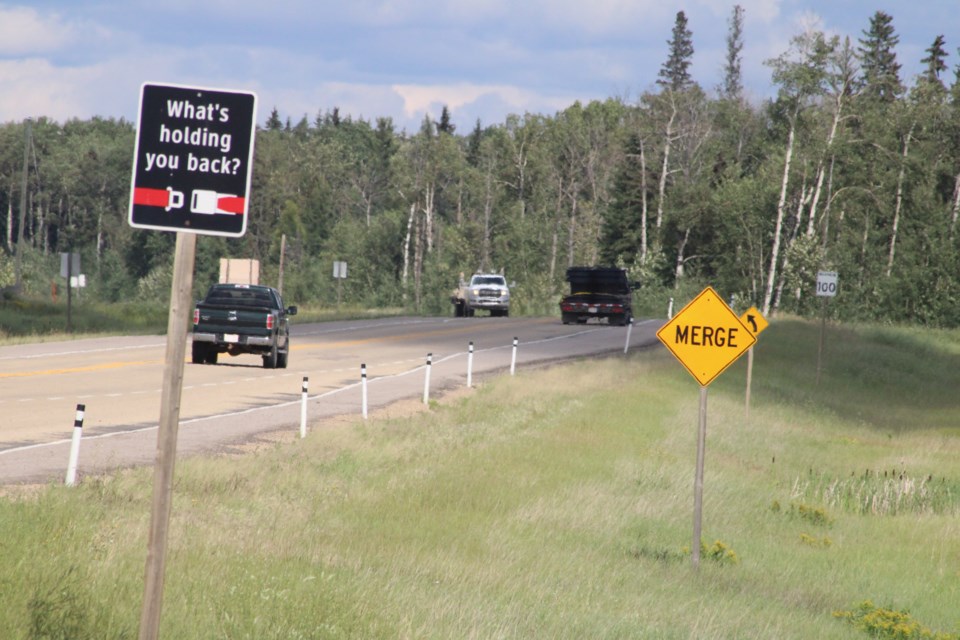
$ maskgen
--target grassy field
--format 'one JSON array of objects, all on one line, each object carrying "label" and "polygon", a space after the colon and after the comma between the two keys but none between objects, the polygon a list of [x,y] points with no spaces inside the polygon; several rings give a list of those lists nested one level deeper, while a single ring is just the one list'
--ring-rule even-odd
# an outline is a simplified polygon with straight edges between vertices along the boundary
[{"label": "grassy field", "polygon": [[[474,391],[434,403],[428,411],[315,424],[304,441],[290,435],[248,454],[178,461],[160,637],[182,639],[459,638],[797,638],[959,638],[960,617],[960,332],[828,326],[820,383],[815,383],[819,324],[784,320],[771,324],[756,346],[749,421],[744,408],[745,357],[709,386],[701,564],[695,571],[690,556],[699,386],[663,348],[486,379]],[[150,469],[132,469],[67,487],[8,488],[0,500],[0,638],[135,639],[141,610],[152,485]]]}]

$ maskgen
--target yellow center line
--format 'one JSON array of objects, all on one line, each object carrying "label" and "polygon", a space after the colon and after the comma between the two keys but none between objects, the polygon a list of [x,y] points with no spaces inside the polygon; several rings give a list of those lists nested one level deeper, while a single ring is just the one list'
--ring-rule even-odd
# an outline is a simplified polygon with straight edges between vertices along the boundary
[{"label": "yellow center line", "polygon": [[[439,330],[434,330],[380,337],[375,337],[324,343],[297,344],[291,345],[291,350],[297,351],[302,350],[325,349],[354,346],[376,342],[393,342],[418,338],[443,335],[460,334],[477,331],[479,327],[475,325]],[[553,319],[543,319],[534,322],[540,324],[549,322]]]},{"label": "yellow center line", "polygon": [[[476,325],[470,325],[441,330],[434,330],[380,337],[375,337],[322,343],[300,344],[292,344],[290,349],[296,351],[322,349],[331,349],[354,346],[378,342],[394,342],[424,337],[474,332],[482,328]],[[110,362],[79,367],[51,369],[31,371],[0,373],[0,379],[21,378],[49,375],[59,375],[88,372],[136,366],[163,364],[164,360],[142,360],[123,362]],[[535,323],[550,323],[550,319],[535,320]]]},{"label": "yellow center line", "polygon": [[100,370],[121,368],[131,366],[136,366],[158,364],[163,362],[159,360],[147,360],[145,361],[121,362],[113,362],[81,367],[42,370],[27,372],[18,372],[0,373],[0,378],[11,378],[28,377],[44,375],[55,375],[87,372]]}]

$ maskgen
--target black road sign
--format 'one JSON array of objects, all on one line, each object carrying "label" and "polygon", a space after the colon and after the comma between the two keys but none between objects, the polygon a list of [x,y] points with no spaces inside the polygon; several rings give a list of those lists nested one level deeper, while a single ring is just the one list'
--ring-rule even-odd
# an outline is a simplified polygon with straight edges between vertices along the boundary
[{"label": "black road sign", "polygon": [[256,95],[248,92],[236,92],[203,88],[144,83],[141,88],[140,104],[133,172],[129,224],[133,227],[235,237],[243,236],[246,228],[255,126]]}]

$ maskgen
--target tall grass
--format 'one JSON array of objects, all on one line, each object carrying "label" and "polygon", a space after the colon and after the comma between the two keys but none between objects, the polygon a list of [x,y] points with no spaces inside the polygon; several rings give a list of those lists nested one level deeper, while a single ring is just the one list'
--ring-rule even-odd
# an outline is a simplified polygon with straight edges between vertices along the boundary
[{"label": "tall grass", "polygon": [[[133,301],[118,303],[104,303],[74,300],[69,309],[63,297],[55,302],[36,298],[11,296],[6,298],[0,296],[0,345],[47,340],[64,340],[97,335],[112,335],[165,334],[169,318],[169,304],[160,302]],[[301,323],[397,316],[403,313],[401,308],[368,309],[352,305],[343,305],[339,307],[299,306],[297,315],[290,320],[294,323]]]},{"label": "tall grass", "polygon": [[70,306],[62,299],[56,302],[26,297],[0,298],[0,342],[8,343],[42,339],[63,339],[87,335],[156,334],[165,332],[168,318],[168,306],[164,304],[139,301],[107,304],[95,302],[74,300]]},{"label": "tall grass", "polygon": [[[815,384],[817,325],[784,320],[770,325],[756,348],[750,419],[745,419],[743,361],[730,368],[709,389],[702,559],[699,571],[690,562],[699,387],[663,348],[487,380],[468,396],[452,397],[410,417],[313,425],[305,441],[290,435],[251,454],[178,461],[161,633],[164,638],[829,638],[884,637],[875,612],[908,612],[917,629],[939,631],[948,639],[960,632],[960,495],[960,412],[956,398],[958,334],[831,327],[822,379]],[[0,502],[0,638],[134,638],[138,630],[152,483],[149,469],[128,469],[103,477],[84,477],[78,486],[9,491]],[[874,499],[897,507],[863,508]]]}]

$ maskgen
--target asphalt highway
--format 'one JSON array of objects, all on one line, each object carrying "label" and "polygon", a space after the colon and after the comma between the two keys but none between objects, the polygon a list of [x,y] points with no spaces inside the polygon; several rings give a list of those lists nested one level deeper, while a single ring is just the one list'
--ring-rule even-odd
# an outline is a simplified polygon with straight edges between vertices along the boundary
[{"label": "asphalt highway", "polygon": [[[612,327],[604,324],[564,325],[556,318],[397,318],[293,325],[288,369],[264,369],[259,356],[221,356],[217,365],[184,364],[177,446],[178,457],[212,452],[280,430],[300,431],[304,384],[307,380],[307,423],[312,430],[326,418],[351,414],[362,418],[364,385],[369,414],[398,401],[422,398],[425,388],[428,353],[431,361],[428,392],[433,399],[451,390],[479,386],[486,377],[556,361],[621,354],[659,345],[655,334],[663,320],[636,320],[632,327]],[[127,466],[154,464],[167,342],[165,335],[103,338],[0,347],[0,484],[39,483],[64,480],[78,406],[84,407],[77,477]],[[366,370],[366,384],[362,384],[361,369]]]}]

